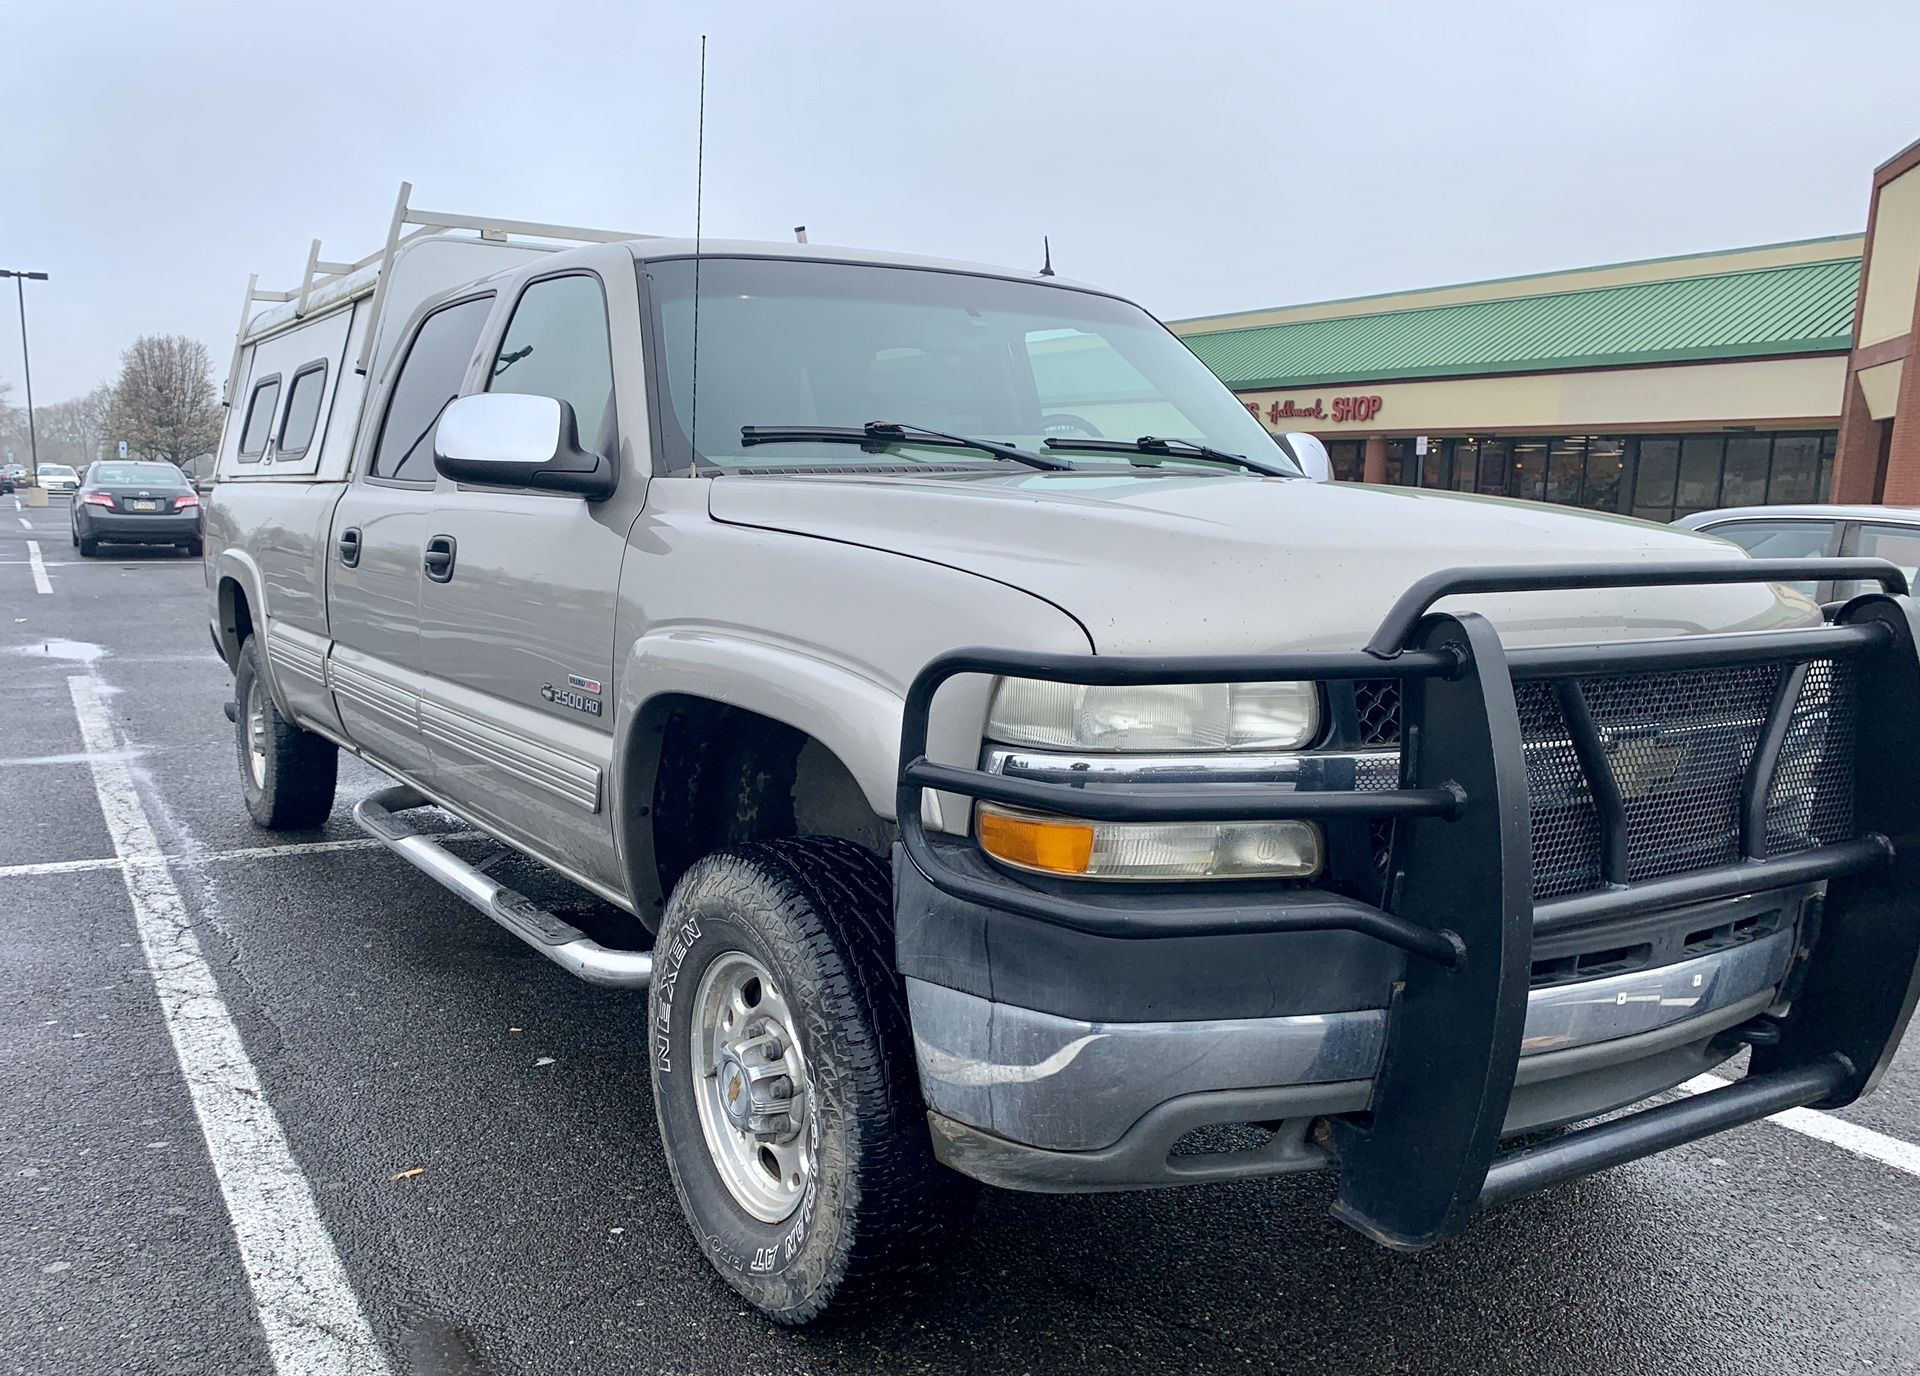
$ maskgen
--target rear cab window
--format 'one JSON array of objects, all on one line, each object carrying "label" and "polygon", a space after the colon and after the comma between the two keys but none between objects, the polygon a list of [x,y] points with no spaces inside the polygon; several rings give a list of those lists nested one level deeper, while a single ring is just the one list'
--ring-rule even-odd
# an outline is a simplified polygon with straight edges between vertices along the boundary
[{"label": "rear cab window", "polygon": [[447,404],[458,395],[493,303],[492,295],[470,298],[440,308],[425,318],[411,340],[391,389],[367,476],[376,481],[429,482],[434,479],[432,435]]}]

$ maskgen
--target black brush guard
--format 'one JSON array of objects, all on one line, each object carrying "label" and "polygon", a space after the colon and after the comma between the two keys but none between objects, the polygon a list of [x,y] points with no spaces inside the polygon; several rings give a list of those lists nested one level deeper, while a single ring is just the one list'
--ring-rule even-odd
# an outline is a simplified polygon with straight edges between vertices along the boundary
[{"label": "black brush guard", "polygon": [[[1462,1231],[1477,1209],[1796,1106],[1842,1107],[1872,1089],[1894,1053],[1920,993],[1920,673],[1913,601],[1902,572],[1883,560],[1813,559],[1457,569],[1421,578],[1395,603],[1364,651],[1262,656],[1096,657],[965,648],[936,658],[916,677],[905,700],[897,814],[904,856],[928,883],[951,895],[1077,930],[1116,938],[1337,929],[1363,933],[1414,956],[1391,1002],[1386,1045],[1369,1112],[1333,1124],[1341,1174],[1335,1216],[1394,1249],[1421,1249]],[[1534,903],[1526,768],[1513,682],[1552,679],[1563,701],[1577,697],[1581,678],[1762,663],[1801,664],[1821,657],[1856,661],[1855,839],[1768,859],[1763,812],[1801,674],[1786,673],[1743,781],[1740,861],[1718,867]],[[1499,1141],[1519,1063],[1535,934],[1820,880],[1830,885],[1804,979],[1776,1039],[1755,1045],[1749,1074],[1740,1081],[1502,1154]],[[1076,786],[1012,779],[926,759],[930,707],[941,684],[960,674],[1009,675],[1093,685],[1396,678],[1404,694],[1400,785],[1395,791],[1353,793]],[[1397,822],[1388,895],[1379,907],[1315,889],[1270,893],[1241,907],[1133,912],[1109,885],[1088,902],[966,872],[942,859],[921,820],[924,789],[1094,820],[1155,821],[1392,818]],[[1876,581],[1885,591],[1848,602],[1829,625],[1636,642],[1507,649],[1484,616],[1429,612],[1453,594],[1823,580]],[[1602,742],[1585,713],[1572,711],[1568,723],[1592,780],[1604,853],[1619,853],[1627,820]]]}]

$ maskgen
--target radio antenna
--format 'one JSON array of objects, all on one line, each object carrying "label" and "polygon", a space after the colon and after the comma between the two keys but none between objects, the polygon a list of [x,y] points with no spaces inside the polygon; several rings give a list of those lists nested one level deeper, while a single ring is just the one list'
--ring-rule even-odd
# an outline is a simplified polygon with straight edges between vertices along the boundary
[{"label": "radio antenna", "polygon": [[689,476],[696,476],[698,471],[697,422],[701,253],[703,221],[704,111],[707,37],[703,33],[700,44],[699,87],[697,129],[696,176],[696,227],[694,251],[694,262],[691,378],[690,395]]}]

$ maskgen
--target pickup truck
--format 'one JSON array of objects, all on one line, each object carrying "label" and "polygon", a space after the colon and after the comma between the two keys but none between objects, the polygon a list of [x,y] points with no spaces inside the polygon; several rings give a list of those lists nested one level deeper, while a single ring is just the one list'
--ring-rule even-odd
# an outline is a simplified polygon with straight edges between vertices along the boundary
[{"label": "pickup truck", "polygon": [[[232,670],[240,791],[261,828],[315,828],[332,809],[341,750],[392,776],[352,813],[395,852],[580,979],[638,991],[660,1139],[696,1248],[749,1303],[783,1324],[899,1294],[934,1271],[970,1218],[977,1183],[1028,1192],[1122,1190],[1336,1170],[1336,1216],[1388,1248],[1426,1248],[1501,1202],[1797,1105],[1843,1106],[1872,1088],[1896,1050],[1920,989],[1920,661],[1904,575],[1877,559],[1752,560],[1723,542],[1639,522],[1497,499],[1329,482],[1312,443],[1273,435],[1143,308],[1058,277],[824,247],[632,238],[488,221],[401,237],[406,191],[378,261],[325,265],[242,324],[205,544],[212,640]],[[594,939],[433,839],[418,810],[437,806],[631,914],[626,941]],[[1743,1077],[1607,1118],[1746,1053]],[[1867,582],[1830,620],[1790,583]]]}]

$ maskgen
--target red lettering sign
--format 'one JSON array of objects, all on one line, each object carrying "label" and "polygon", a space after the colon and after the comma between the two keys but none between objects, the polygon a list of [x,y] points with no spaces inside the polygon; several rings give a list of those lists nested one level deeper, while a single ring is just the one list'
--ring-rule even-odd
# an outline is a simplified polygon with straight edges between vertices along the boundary
[{"label": "red lettering sign", "polygon": [[[1284,420],[1304,420],[1329,421],[1334,424],[1363,423],[1373,420],[1383,410],[1383,398],[1376,393],[1333,397],[1330,412],[1325,398],[1316,397],[1310,402],[1297,402],[1292,399],[1271,401],[1266,405],[1264,417],[1269,424],[1277,425]],[[1263,413],[1258,402],[1246,402],[1247,410],[1257,418]]]}]

